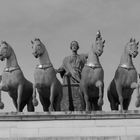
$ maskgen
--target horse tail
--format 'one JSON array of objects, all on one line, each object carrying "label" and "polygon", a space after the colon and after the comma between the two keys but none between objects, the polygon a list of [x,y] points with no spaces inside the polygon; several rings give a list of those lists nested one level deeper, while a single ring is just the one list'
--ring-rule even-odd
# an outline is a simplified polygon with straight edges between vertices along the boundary
[{"label": "horse tail", "polygon": [[113,79],[110,84],[109,88],[107,90],[108,97],[110,98],[111,95],[113,99],[114,98],[116,97],[117,99],[118,96],[116,88],[116,85],[114,79]]}]

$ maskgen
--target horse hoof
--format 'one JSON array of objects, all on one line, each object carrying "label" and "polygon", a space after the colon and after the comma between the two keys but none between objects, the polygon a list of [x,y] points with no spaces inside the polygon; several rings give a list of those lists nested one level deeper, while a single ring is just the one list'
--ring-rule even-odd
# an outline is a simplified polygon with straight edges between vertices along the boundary
[{"label": "horse hoof", "polygon": [[2,102],[0,102],[0,109],[4,109],[4,103]]},{"label": "horse hoof", "polygon": [[32,101],[34,106],[37,106],[38,105],[38,101],[35,97],[33,100],[34,101]]},{"label": "horse hoof", "polygon": [[135,104],[136,107],[140,107],[140,101],[138,99]]},{"label": "horse hoof", "polygon": [[90,110],[86,110],[85,113],[87,114],[91,114],[91,111]]},{"label": "horse hoof", "polygon": [[119,112],[123,114],[127,112],[123,109],[119,109],[121,110]]},{"label": "horse hoof", "polygon": [[53,112],[54,110],[54,108],[53,107],[49,107],[49,112]]},{"label": "horse hoof", "polygon": [[101,106],[104,104],[103,100],[101,99],[98,100],[98,105]]}]

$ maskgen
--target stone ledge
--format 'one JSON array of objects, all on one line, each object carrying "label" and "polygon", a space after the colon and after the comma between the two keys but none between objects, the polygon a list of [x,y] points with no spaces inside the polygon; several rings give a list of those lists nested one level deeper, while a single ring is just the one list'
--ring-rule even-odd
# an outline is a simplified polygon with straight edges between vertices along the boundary
[{"label": "stone ledge", "polygon": [[133,139],[132,137],[140,139],[140,112],[138,111],[127,111],[126,113],[114,112],[88,112],[90,113],[82,112],[54,112],[50,113],[46,112],[34,112],[28,113],[30,112],[23,113],[25,112],[19,113],[14,112],[10,113],[0,113],[0,139],[4,138],[7,139],[31,139],[35,138],[40,139],[57,140],[65,138],[67,140],[81,139],[82,140],[119,140],[117,139],[124,140],[130,138],[130,140],[134,140]]},{"label": "stone ledge", "polygon": [[70,111],[64,112],[18,112],[20,113],[14,112],[10,112],[0,113],[0,121],[41,121],[58,120],[102,120],[119,119],[140,119],[140,111],[136,110],[131,110],[124,113],[122,113],[119,111],[108,112],[102,111],[95,111],[90,112],[80,111],[68,112]]}]

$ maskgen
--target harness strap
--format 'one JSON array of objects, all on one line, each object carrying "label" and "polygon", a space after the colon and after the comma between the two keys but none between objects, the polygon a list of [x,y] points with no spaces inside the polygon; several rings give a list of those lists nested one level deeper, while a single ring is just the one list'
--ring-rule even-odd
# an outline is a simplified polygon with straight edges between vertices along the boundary
[{"label": "harness strap", "polygon": [[44,70],[54,66],[51,65],[53,64],[48,65],[44,64],[45,65],[37,65],[36,68],[39,69],[44,69]]},{"label": "harness strap", "polygon": [[12,72],[16,70],[20,70],[20,67],[6,67],[4,70],[4,72]]},{"label": "harness strap", "polygon": [[136,68],[133,66],[129,67],[129,66],[125,64],[121,64],[121,65],[118,66],[120,67],[128,70],[132,70]]},{"label": "harness strap", "polygon": [[96,64],[90,63],[86,63],[85,66],[87,66],[93,69],[98,68],[102,68],[102,67],[99,63],[98,65]]}]

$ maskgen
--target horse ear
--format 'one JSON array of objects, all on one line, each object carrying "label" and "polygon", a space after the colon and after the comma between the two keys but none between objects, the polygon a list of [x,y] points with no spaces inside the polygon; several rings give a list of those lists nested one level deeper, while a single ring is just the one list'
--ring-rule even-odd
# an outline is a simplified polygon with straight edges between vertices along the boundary
[{"label": "horse ear", "polygon": [[105,39],[103,42],[104,45],[105,41]]},{"label": "horse ear", "polygon": [[134,37],[133,42],[135,42],[136,41]]},{"label": "horse ear", "polygon": [[4,43],[3,39],[2,41],[1,39],[1,44]]},{"label": "horse ear", "polygon": [[134,41],[132,40],[134,39],[130,38],[130,42]]},{"label": "horse ear", "polygon": [[35,44],[34,43],[31,39],[31,44]]},{"label": "horse ear", "polygon": [[40,41],[40,39],[38,38],[33,39],[36,41]]}]

